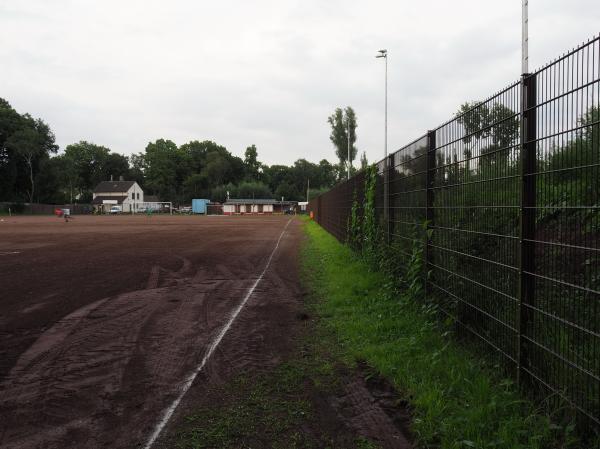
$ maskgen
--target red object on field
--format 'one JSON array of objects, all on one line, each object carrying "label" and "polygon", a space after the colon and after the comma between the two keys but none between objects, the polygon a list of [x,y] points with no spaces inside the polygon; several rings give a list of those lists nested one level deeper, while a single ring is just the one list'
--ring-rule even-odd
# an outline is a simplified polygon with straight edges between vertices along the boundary
[{"label": "red object on field", "polygon": [[54,214],[58,217],[62,217],[63,215],[63,210],[58,208],[54,210]]}]

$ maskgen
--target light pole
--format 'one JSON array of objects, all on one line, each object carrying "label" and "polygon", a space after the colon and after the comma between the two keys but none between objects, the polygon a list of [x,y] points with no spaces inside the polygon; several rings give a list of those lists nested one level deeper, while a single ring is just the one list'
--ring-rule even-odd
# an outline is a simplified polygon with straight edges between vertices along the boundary
[{"label": "light pole", "polygon": [[522,0],[522,74],[527,74],[528,72],[528,38],[528,0]]},{"label": "light pole", "polygon": [[350,120],[347,114],[347,128],[348,138],[347,153],[348,151],[347,160],[347,178],[349,181],[350,177],[350,163],[351,163],[350,159],[351,155],[350,148]]},{"label": "light pole", "polygon": [[387,92],[387,81],[388,71],[387,67],[388,57],[388,53],[386,49],[383,49],[378,51],[376,58],[383,58],[385,61],[385,116],[384,139],[384,209],[384,220],[386,224],[387,233],[389,238],[389,222],[388,218],[389,202],[389,196],[388,191],[389,187],[388,182],[388,162],[387,139],[387,111],[388,107]]},{"label": "light pole", "polygon": [[385,58],[385,117],[384,146],[384,156],[387,161],[387,102],[388,104],[387,97],[387,75],[388,71],[387,66],[387,59],[388,53],[386,49],[379,50],[378,55],[376,55],[376,58]]}]

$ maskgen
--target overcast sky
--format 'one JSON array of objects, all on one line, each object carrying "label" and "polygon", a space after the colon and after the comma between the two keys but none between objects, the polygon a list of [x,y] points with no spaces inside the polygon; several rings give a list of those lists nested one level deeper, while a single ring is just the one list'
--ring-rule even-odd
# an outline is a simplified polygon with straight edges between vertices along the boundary
[{"label": "overcast sky", "polygon": [[[381,158],[383,151],[384,61],[373,58],[378,48],[389,49],[389,149],[396,149],[450,118],[463,101],[486,98],[520,76],[521,1],[463,0],[396,1],[304,0],[299,1],[103,0],[0,0],[0,95],[20,112],[43,118],[53,129],[60,147],[85,139],[124,154],[143,151],[149,141],[167,137],[179,145],[191,140],[214,140],[241,157],[247,145],[256,144],[261,162],[289,164],[299,158],[336,160],[326,119],[336,107],[352,106],[358,115],[358,147],[373,161]],[[538,67],[600,32],[600,2],[596,0],[530,0],[530,68]]]}]

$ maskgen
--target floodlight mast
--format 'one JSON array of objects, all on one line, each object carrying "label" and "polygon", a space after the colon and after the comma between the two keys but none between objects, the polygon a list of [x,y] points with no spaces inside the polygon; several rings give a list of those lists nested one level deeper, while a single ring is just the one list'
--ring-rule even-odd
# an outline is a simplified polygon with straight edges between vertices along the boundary
[{"label": "floodlight mast", "polygon": [[347,153],[348,151],[347,158],[347,178],[349,181],[350,177],[350,169],[351,157],[350,144],[351,146],[350,139],[350,120],[348,116],[347,117],[347,128],[348,138]]},{"label": "floodlight mast", "polygon": [[527,74],[528,72],[529,61],[528,50],[528,0],[522,0],[522,74]]},{"label": "floodlight mast", "polygon": [[384,142],[384,220],[388,223],[388,203],[389,199],[388,190],[389,187],[388,182],[388,150],[387,146],[388,110],[388,94],[387,90],[388,80],[388,70],[387,66],[388,58],[388,54],[387,49],[382,49],[377,52],[380,53],[374,57],[379,58],[385,58],[385,109]]}]

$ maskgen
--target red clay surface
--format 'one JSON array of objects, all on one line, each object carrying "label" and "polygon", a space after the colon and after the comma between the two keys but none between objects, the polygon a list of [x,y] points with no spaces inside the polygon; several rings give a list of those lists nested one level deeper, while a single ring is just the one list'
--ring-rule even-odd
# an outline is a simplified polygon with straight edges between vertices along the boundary
[{"label": "red clay surface", "polygon": [[[0,448],[143,447],[164,410],[177,397],[183,380],[198,366],[208,346],[263,269],[289,217],[224,217],[136,216],[102,217],[80,216],[67,223],[54,217],[3,217],[0,226]],[[238,372],[266,363],[275,363],[300,303],[297,269],[297,254],[300,232],[298,220],[292,220],[263,279],[214,356],[219,362],[209,363],[197,383],[209,376]]]}]

